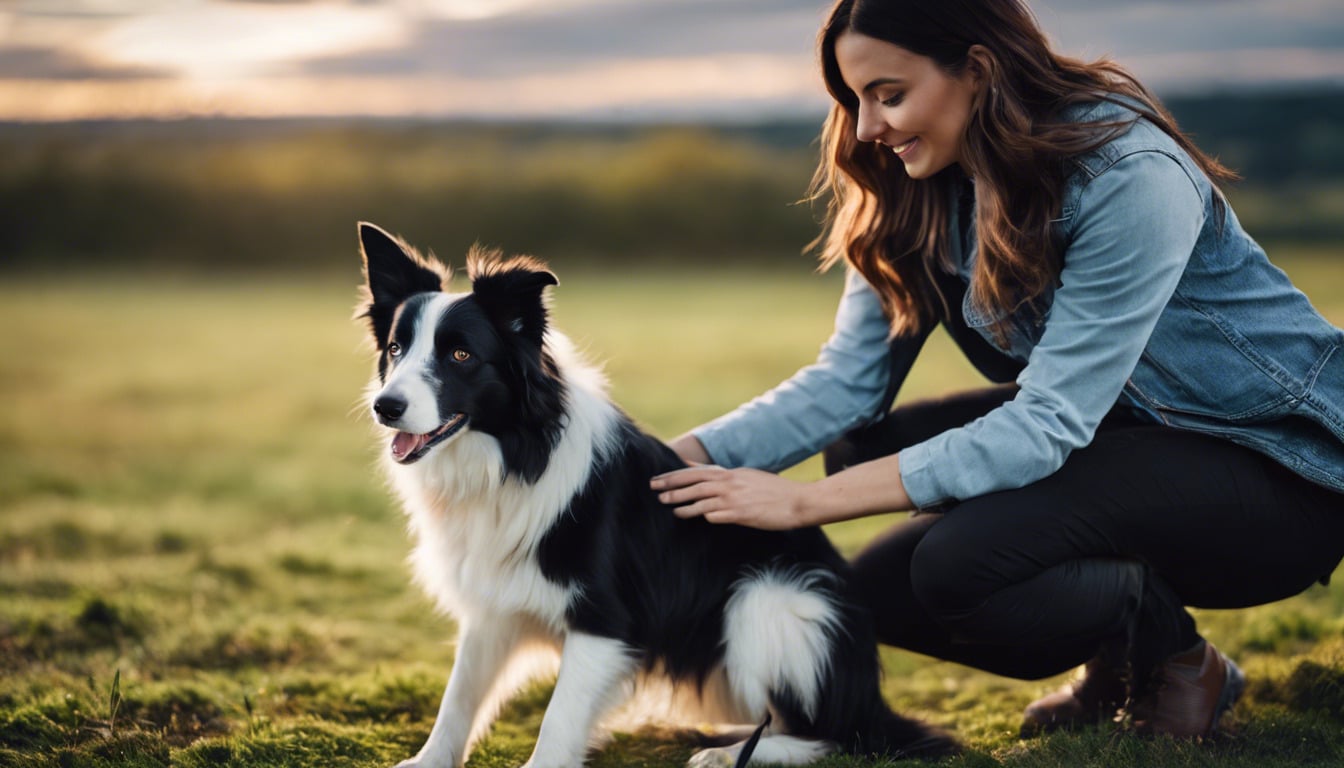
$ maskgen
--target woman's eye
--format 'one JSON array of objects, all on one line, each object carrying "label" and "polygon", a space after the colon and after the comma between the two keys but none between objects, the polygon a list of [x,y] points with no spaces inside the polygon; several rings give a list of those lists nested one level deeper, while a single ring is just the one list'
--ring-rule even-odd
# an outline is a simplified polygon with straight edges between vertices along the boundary
[{"label": "woman's eye", "polygon": [[899,105],[903,99],[904,95],[903,93],[897,93],[881,100],[880,103],[886,107],[893,107]]},{"label": "woman's eye", "polygon": [[471,359],[472,355],[468,351],[458,348],[460,349],[454,349],[451,354],[454,361],[459,362],[464,362]]},{"label": "woman's eye", "polygon": [[401,346],[395,342],[391,342],[387,348],[387,353],[392,357],[399,357],[402,352]]}]

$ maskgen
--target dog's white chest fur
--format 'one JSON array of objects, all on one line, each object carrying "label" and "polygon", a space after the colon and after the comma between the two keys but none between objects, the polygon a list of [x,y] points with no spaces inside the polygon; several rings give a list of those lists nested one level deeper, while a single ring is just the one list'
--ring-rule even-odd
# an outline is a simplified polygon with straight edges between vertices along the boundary
[{"label": "dog's white chest fur", "polygon": [[491,438],[469,431],[416,465],[401,466],[389,461],[389,474],[403,502],[416,542],[411,558],[417,580],[445,611],[462,621],[487,615],[524,614],[557,634],[563,633],[565,614],[575,590],[545,578],[535,557],[540,543],[588,479],[595,450],[599,454],[610,437],[615,412],[599,394],[600,381],[570,387],[571,415],[544,474],[533,484],[502,476],[498,444]]},{"label": "dog's white chest fur", "polygon": [[545,578],[537,564],[534,554],[537,541],[528,536],[503,538],[491,523],[500,522],[502,528],[507,517],[518,512],[493,505],[464,505],[437,516],[412,513],[417,539],[412,558],[417,580],[438,602],[441,608],[459,619],[467,620],[489,614],[524,614],[534,618],[555,632],[560,632],[571,595],[569,590]]}]

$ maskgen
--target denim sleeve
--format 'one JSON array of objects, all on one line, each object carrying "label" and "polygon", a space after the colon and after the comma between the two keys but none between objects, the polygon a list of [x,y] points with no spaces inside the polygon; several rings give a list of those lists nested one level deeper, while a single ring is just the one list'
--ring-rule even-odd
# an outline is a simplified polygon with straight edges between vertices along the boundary
[{"label": "denim sleeve", "polygon": [[[777,387],[730,412],[693,430],[715,464],[727,467],[752,467],[778,472],[814,454],[850,430],[872,419],[883,405],[890,375],[904,377],[906,371],[890,370],[889,323],[873,290],[857,271],[849,270],[836,315],[833,334],[821,349],[815,363],[803,368]],[[909,343],[922,343],[922,339],[911,338]]]},{"label": "denim sleeve", "polygon": [[1020,390],[1017,397],[964,427],[951,430],[900,452],[900,473],[908,494],[917,507],[971,498],[999,490],[1021,487],[1058,471],[1071,451],[1090,443],[1101,420],[1113,406],[1136,365],[1163,310],[1173,294],[1191,254],[1204,221],[1205,207],[1197,185],[1175,158],[1158,151],[1142,151],[1124,156],[1090,181],[1081,191],[1058,285],[1041,336],[1018,379]]}]

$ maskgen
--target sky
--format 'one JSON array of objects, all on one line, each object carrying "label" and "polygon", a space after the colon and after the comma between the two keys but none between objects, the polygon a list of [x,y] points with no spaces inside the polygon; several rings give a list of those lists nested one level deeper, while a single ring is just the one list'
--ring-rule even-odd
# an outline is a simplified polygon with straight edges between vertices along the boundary
[{"label": "sky", "polygon": [[[815,63],[815,35],[829,5],[828,0],[0,0],[0,120],[48,120],[228,115],[254,117],[313,116],[451,117],[526,119],[751,119],[822,114],[827,100]],[[1129,67],[1161,94],[1230,87],[1271,87],[1303,82],[1344,84],[1344,0],[1034,0],[1029,4],[1059,51],[1089,58],[1109,56]]]}]

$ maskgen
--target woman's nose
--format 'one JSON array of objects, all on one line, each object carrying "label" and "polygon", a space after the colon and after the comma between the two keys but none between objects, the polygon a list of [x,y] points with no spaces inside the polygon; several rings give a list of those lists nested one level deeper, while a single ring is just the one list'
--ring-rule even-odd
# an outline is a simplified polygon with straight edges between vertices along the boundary
[{"label": "woman's nose", "polygon": [[873,110],[861,101],[856,122],[856,139],[861,142],[871,142],[877,140],[885,130],[885,126]]}]

